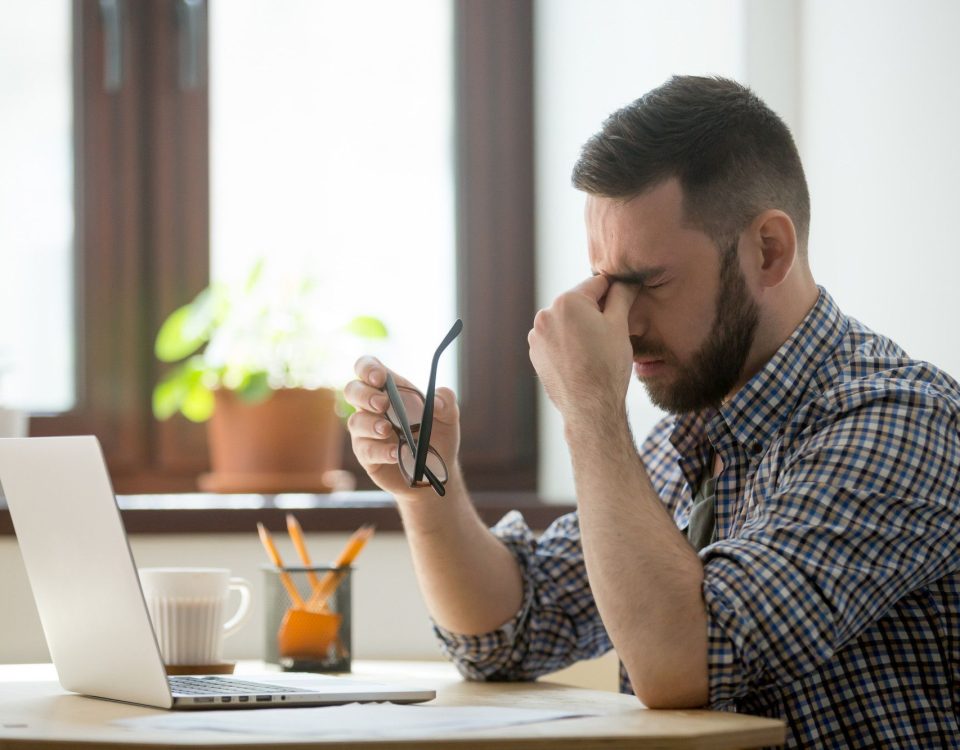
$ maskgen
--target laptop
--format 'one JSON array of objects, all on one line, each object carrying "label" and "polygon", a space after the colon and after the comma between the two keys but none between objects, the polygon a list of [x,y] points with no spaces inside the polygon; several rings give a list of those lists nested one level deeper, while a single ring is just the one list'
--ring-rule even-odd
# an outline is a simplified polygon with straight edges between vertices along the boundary
[{"label": "laptop", "polygon": [[262,674],[255,679],[214,675],[167,677],[134,562],[98,440],[92,436],[65,437],[0,439],[0,493],[7,502],[50,653],[61,685],[69,691],[95,697],[168,709],[246,708],[325,705],[379,701],[409,703],[435,699],[436,691],[379,684],[350,678],[299,673]]}]

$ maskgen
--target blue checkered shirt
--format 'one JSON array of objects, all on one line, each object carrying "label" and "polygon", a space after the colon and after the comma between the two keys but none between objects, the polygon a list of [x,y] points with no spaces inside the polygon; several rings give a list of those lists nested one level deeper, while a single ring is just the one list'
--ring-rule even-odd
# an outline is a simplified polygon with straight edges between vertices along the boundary
[{"label": "blue checkered shirt", "polygon": [[[685,529],[693,496],[712,448],[725,465],[716,485],[716,541],[699,551],[704,570],[703,596],[707,617],[709,693],[712,708],[778,718],[788,723],[787,747],[866,748],[960,748],[960,385],[930,364],[909,359],[898,346],[841,313],[823,289],[816,306],[763,369],[721,409],[665,418],[638,451],[658,492],[680,528]],[[442,646],[464,675],[474,679],[531,679],[608,651],[612,646],[593,599],[584,565],[577,514],[564,515],[537,538],[516,511],[505,516],[493,530],[518,559],[524,578],[524,604],[515,618],[495,632],[468,637],[436,629]],[[620,666],[621,691],[630,692],[629,680]]]}]

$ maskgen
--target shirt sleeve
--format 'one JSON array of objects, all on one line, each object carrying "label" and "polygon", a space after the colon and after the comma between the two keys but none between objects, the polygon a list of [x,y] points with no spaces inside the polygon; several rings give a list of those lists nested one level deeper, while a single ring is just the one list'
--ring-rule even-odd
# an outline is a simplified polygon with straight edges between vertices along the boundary
[{"label": "shirt sleeve", "polygon": [[702,549],[704,568],[703,592],[708,622],[708,658],[711,706],[719,707],[764,687],[792,682],[812,672],[884,614],[902,597],[935,581],[960,567],[956,530],[960,525],[960,452],[956,414],[940,396],[921,390],[895,392],[881,388],[848,394],[823,413],[793,451],[772,448],[767,468],[773,475],[766,491],[747,498],[747,519],[738,535]]},{"label": "shirt sleeve", "polygon": [[567,514],[556,520],[538,540],[519,512],[511,511],[491,531],[507,546],[520,565],[524,588],[522,606],[513,619],[495,631],[480,635],[455,634],[433,624],[442,649],[466,678],[477,680],[529,680],[565,667],[576,661],[600,656],[612,647],[597,610],[587,578],[580,543],[580,532],[576,513]]}]

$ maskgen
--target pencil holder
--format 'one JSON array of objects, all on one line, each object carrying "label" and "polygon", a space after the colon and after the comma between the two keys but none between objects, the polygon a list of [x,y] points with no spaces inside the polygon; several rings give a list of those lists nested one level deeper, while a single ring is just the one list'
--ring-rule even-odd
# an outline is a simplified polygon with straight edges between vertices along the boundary
[{"label": "pencil holder", "polygon": [[[263,566],[265,585],[265,661],[277,664],[285,671],[328,672],[351,672],[352,645],[351,640],[351,567],[336,568],[328,566],[288,567],[281,569],[271,566]],[[299,602],[295,601],[291,586],[299,596]]]}]

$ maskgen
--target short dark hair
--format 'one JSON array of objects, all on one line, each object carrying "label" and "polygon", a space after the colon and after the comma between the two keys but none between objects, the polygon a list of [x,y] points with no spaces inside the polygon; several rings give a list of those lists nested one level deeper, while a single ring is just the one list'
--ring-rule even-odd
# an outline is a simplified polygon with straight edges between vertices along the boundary
[{"label": "short dark hair", "polygon": [[726,249],[759,213],[773,207],[788,213],[796,228],[800,256],[805,256],[809,229],[810,201],[800,157],[790,131],[782,119],[745,86],[721,77],[676,76],[608,117],[600,131],[587,141],[573,170],[572,181],[576,188],[594,195],[628,200],[672,177],[678,178],[683,191],[685,220],[708,234],[721,249]]}]

